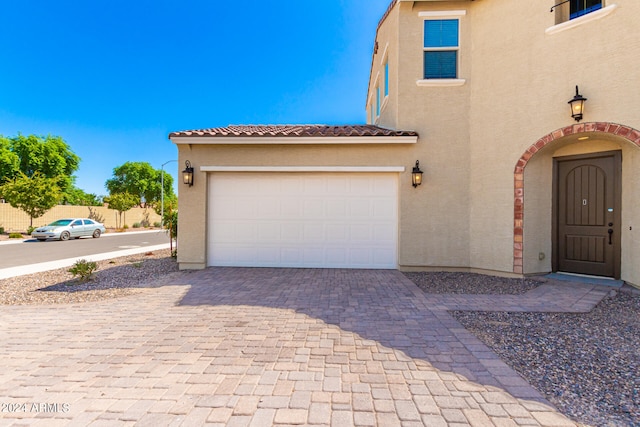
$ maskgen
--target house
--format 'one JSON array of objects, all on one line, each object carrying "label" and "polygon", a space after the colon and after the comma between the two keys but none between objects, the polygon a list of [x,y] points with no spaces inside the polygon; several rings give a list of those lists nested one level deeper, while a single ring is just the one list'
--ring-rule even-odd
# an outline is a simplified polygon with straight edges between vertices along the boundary
[{"label": "house", "polygon": [[[394,0],[380,21],[375,38],[366,108],[368,124],[349,126],[236,126],[171,133],[170,138],[178,147],[180,162],[189,161],[194,168],[194,185],[180,191],[180,267],[186,269],[213,266],[247,266],[393,268],[404,270],[446,269],[515,276],[562,271],[617,278],[640,285],[640,108],[640,27],[634,22],[640,11],[638,0],[585,0],[524,2],[507,0],[414,1]],[[413,169],[422,172],[420,186],[412,182]]]}]

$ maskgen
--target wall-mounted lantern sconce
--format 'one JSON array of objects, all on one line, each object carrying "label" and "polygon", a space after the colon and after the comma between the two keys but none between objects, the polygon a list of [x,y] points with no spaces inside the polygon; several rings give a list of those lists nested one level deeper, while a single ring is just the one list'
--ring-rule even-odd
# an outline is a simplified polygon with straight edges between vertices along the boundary
[{"label": "wall-mounted lantern sconce", "polygon": [[580,95],[578,87],[576,84],[576,93],[574,97],[568,102],[571,108],[571,116],[578,122],[583,119],[584,104],[587,99]]},{"label": "wall-mounted lantern sconce", "polygon": [[414,167],[413,166],[412,175],[412,184],[414,188],[422,184],[422,177],[423,171],[420,170],[419,165],[419,161],[417,160]]},{"label": "wall-mounted lantern sconce", "polygon": [[194,178],[194,169],[195,168],[191,167],[191,163],[187,160],[186,162],[185,160],[185,168],[182,172],[183,179],[183,183],[186,185],[193,186]]}]

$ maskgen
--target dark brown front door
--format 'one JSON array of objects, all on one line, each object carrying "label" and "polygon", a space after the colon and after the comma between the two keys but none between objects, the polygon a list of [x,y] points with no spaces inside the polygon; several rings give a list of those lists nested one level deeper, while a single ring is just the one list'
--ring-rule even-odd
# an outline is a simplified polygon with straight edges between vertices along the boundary
[{"label": "dark brown front door", "polygon": [[556,239],[554,250],[554,271],[568,272],[619,278],[620,254],[620,198],[621,153],[616,151],[589,155],[555,158],[555,183]]}]

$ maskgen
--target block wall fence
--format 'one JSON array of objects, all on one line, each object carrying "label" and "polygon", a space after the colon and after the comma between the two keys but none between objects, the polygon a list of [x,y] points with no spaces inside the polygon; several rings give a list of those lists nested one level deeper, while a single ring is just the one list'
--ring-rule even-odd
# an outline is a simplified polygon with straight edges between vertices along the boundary
[{"label": "block wall fence", "polygon": [[[47,212],[41,217],[33,219],[33,226],[37,227],[48,224],[60,218],[72,218],[77,217],[84,218],[89,217],[89,208],[104,218],[104,225],[108,228],[115,228],[118,214],[116,210],[110,209],[104,206],[91,207],[81,206],[57,205]],[[4,228],[5,232],[26,232],[31,220],[28,215],[20,209],[14,208],[8,203],[0,203],[0,227]],[[131,229],[134,223],[140,223],[146,218],[151,225],[162,220],[160,217],[152,208],[133,208],[123,214],[122,223],[127,225]]]}]

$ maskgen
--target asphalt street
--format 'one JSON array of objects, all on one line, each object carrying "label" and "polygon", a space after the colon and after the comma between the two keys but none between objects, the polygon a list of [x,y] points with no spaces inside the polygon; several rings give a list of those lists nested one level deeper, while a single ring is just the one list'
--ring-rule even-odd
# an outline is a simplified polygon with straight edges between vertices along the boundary
[{"label": "asphalt street", "polygon": [[35,239],[29,239],[17,242],[4,242],[0,244],[0,278],[43,271],[60,266],[72,265],[77,259],[97,260],[104,259],[152,250],[164,249],[169,247],[169,237],[165,231],[154,231],[105,234],[98,239],[90,238],[84,238],[66,241],[49,240],[41,243]]}]

